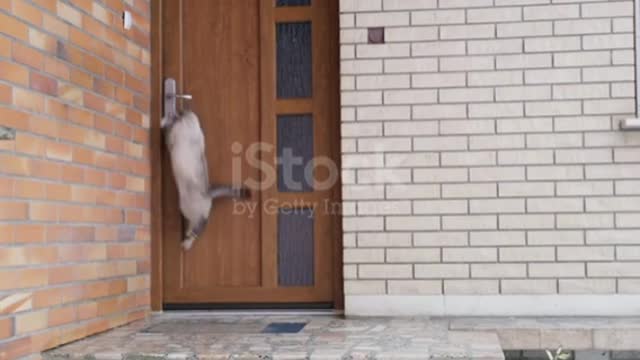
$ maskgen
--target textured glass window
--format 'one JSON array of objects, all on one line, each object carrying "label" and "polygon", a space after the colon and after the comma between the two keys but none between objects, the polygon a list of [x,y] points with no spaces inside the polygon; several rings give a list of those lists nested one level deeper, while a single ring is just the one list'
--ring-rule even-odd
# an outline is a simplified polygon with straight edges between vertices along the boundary
[{"label": "textured glass window", "polygon": [[277,40],[277,98],[306,98],[312,96],[312,49],[311,26],[311,22],[294,22],[292,23],[278,23],[276,31]]},{"label": "textured glass window", "polygon": [[276,0],[276,5],[280,7],[283,6],[307,6],[311,5],[311,0]]},{"label": "textured glass window", "polygon": [[278,216],[278,282],[280,286],[312,286],[314,283],[314,219],[312,210],[308,209],[280,209]]},{"label": "textured glass window", "polygon": [[302,115],[280,115],[277,119],[277,137],[278,175],[278,190],[281,192],[304,192],[313,191],[313,182],[312,163],[314,145],[313,136],[313,120],[310,114]]}]

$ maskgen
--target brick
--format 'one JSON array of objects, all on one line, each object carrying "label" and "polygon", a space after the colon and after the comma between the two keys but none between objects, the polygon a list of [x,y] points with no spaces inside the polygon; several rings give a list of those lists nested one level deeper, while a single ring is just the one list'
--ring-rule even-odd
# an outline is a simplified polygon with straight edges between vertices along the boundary
[{"label": "brick", "polygon": [[450,247],[455,246],[464,246],[468,244],[467,238],[467,234],[463,232],[444,232],[441,231],[437,232],[432,232],[414,233],[414,245],[421,247],[427,247],[432,246],[437,247],[446,246]]},{"label": "brick", "polygon": [[440,187],[437,185],[422,185],[416,184],[412,185],[409,184],[405,185],[386,185],[386,194],[387,198],[394,199],[410,199],[435,198],[439,197],[440,191]]},{"label": "brick", "polygon": [[479,119],[474,119],[472,120],[451,120],[441,123],[440,129],[440,133],[444,135],[475,134],[489,134],[494,132],[495,126],[495,120]]},{"label": "brick", "polygon": [[527,276],[527,269],[526,264],[471,264],[471,278],[496,278],[500,279],[505,278],[522,278]]},{"label": "brick", "polygon": [[624,263],[614,263],[611,262],[607,263],[587,263],[587,273],[589,277],[593,277],[597,278],[602,277],[636,277],[640,276],[640,270],[639,263],[630,262]]},{"label": "brick", "polygon": [[359,272],[359,278],[364,279],[393,279],[412,278],[412,265],[401,265],[381,264],[379,265],[359,265],[358,274]]},{"label": "brick", "polygon": [[[435,74],[418,74],[412,75],[412,86],[418,88],[434,88],[453,87],[466,86],[466,77],[464,73],[437,73]],[[490,85],[488,84],[481,84],[481,83],[477,85]]]},{"label": "brick", "polygon": [[560,294],[612,294],[616,293],[616,284],[615,280],[607,279],[559,279],[559,289]]},{"label": "brick", "polygon": [[415,11],[411,13],[411,25],[432,25],[464,23],[465,21],[465,10],[429,10],[427,11]]},{"label": "brick", "polygon": [[583,39],[583,45],[584,49],[588,50],[607,49],[617,49],[632,48],[634,43],[634,39],[632,34],[609,34],[605,35],[585,35]]},{"label": "brick", "polygon": [[540,21],[538,22],[517,22],[506,24],[497,24],[497,33],[498,37],[521,37],[544,36],[552,35],[552,22],[548,21]]},{"label": "brick", "polygon": [[28,69],[15,63],[7,62],[0,60],[0,79],[10,82],[15,84],[28,86],[29,82],[29,73]]},{"label": "brick", "polygon": [[4,14],[0,14],[0,33],[26,41],[28,40],[28,26],[22,22],[11,16]]},{"label": "brick", "polygon": [[522,51],[523,43],[521,39],[503,39],[499,40],[476,40],[468,42],[468,54],[502,54],[519,53]]},{"label": "brick", "polygon": [[404,104],[427,103],[436,103],[438,100],[438,93],[434,90],[392,90],[384,92],[384,104]]},{"label": "brick", "polygon": [[524,75],[522,71],[511,70],[507,71],[501,71],[473,72],[468,74],[468,86],[489,86],[512,85],[518,85],[523,84]]},{"label": "brick", "polygon": [[509,22],[514,22],[521,21],[522,17],[522,12],[520,8],[516,7],[505,7],[503,8],[470,9],[467,12],[467,21],[470,23],[486,23]]},{"label": "brick", "polygon": [[614,220],[612,214],[573,214],[569,215],[558,215],[557,218],[558,228],[581,228],[585,229],[594,228],[609,228],[613,227]]},{"label": "brick", "polygon": [[386,249],[386,261],[389,263],[431,263],[440,261],[440,249],[428,249],[413,248],[409,249]]},{"label": "brick", "polygon": [[438,39],[438,29],[434,27],[398,27],[394,28],[385,28],[385,42],[405,42],[410,41],[414,42],[434,40]]},{"label": "brick", "polygon": [[594,82],[601,81],[633,81],[635,75],[634,74],[633,67],[625,66],[615,66],[611,67],[604,67],[585,69],[583,73],[584,81]]},{"label": "brick", "polygon": [[438,121],[411,121],[405,122],[395,121],[393,122],[388,122],[384,123],[384,134],[388,136],[413,136],[436,135],[438,132]]},{"label": "brick", "polygon": [[442,283],[438,280],[392,280],[388,282],[388,293],[391,295],[438,295],[442,293]]},{"label": "brick", "polygon": [[384,10],[413,10],[418,9],[437,8],[437,0],[383,0],[383,6]]},{"label": "brick", "polygon": [[565,37],[539,38],[526,38],[524,44],[525,52],[549,52],[564,51],[579,50],[581,47],[580,37],[570,36]]},{"label": "brick", "polygon": [[485,104],[469,104],[469,118],[500,118],[519,117],[524,115],[524,109],[522,103],[516,103],[507,103]]},{"label": "brick", "polygon": [[467,202],[463,200],[429,200],[425,201],[413,201],[413,213],[416,214],[426,215],[447,214],[459,214],[467,212]]},{"label": "brick", "polygon": [[486,89],[443,89],[439,90],[439,94],[440,102],[447,103],[459,103],[474,102],[493,101],[493,89]]},{"label": "brick", "polygon": [[526,279],[511,280],[506,279],[501,281],[501,293],[504,294],[518,295],[547,294],[556,294],[556,280]]},{"label": "brick", "polygon": [[489,184],[442,184],[442,198],[478,198],[497,197],[497,188],[495,184],[487,183]]},{"label": "brick", "polygon": [[576,99],[599,98],[604,98],[609,97],[609,86],[601,84],[582,84],[580,85],[557,85],[553,86],[553,95],[554,99]]},{"label": "brick", "polygon": [[[437,71],[438,67],[438,60],[433,58],[412,58],[408,59],[384,59],[384,73],[413,73],[432,72]],[[464,75],[461,80],[464,84]],[[439,74],[433,74],[434,76]]]},{"label": "brick", "polygon": [[499,215],[499,225],[500,229],[548,229],[554,227],[554,219],[553,215],[539,215]]},{"label": "brick", "polygon": [[418,105],[413,107],[413,113],[414,119],[441,119],[462,118],[466,117],[466,105]]},{"label": "brick", "polygon": [[584,150],[556,150],[556,163],[608,163],[612,162],[612,155],[610,151],[606,149],[588,149]]},{"label": "brick", "polygon": [[503,165],[535,164],[548,164],[553,162],[553,151],[547,150],[516,150],[510,151],[504,150],[498,152],[498,164]]},{"label": "brick", "polygon": [[345,249],[344,252],[343,259],[344,263],[383,263],[385,260],[385,253],[384,249]]},{"label": "brick", "polygon": [[483,182],[490,181],[488,182],[501,181],[516,181],[525,179],[525,171],[524,167],[515,167],[512,166],[508,167],[486,167],[470,168],[470,180],[473,182]]},{"label": "brick", "polygon": [[432,230],[438,230],[440,227],[440,222],[438,217],[428,216],[395,216],[391,217],[386,217],[386,229],[394,231],[409,231]]},{"label": "brick", "polygon": [[510,101],[533,100],[546,100],[551,99],[551,86],[515,86],[496,88],[496,101]]},{"label": "brick", "polygon": [[510,246],[525,245],[525,233],[520,231],[475,231],[470,233],[470,246]]},{"label": "brick", "polygon": [[611,4],[600,3],[588,4],[582,4],[582,17],[604,17],[627,16],[632,16],[633,12],[633,2],[618,2]]},{"label": "brick", "polygon": [[571,67],[586,66],[607,65],[611,64],[611,54],[607,51],[580,51],[578,52],[566,52],[553,54],[554,65],[557,67]]},{"label": "brick", "polygon": [[436,42],[427,42],[415,43],[411,45],[411,52],[413,56],[434,56],[457,55],[461,55],[465,54],[466,50],[464,41],[440,41]]},{"label": "brick", "polygon": [[411,108],[408,106],[374,106],[370,107],[361,107],[357,109],[357,119],[361,121],[394,120],[409,120],[411,116]]},{"label": "brick", "polygon": [[370,89],[400,89],[409,88],[410,80],[409,75],[361,75],[356,78],[356,85],[357,89],[369,90]]},{"label": "brick", "polygon": [[356,13],[356,26],[359,27],[387,26],[398,26],[409,25],[409,16],[410,16],[408,12],[386,12],[382,13]]},{"label": "brick", "polygon": [[419,279],[444,279],[467,278],[470,276],[469,264],[415,264],[415,277]]},{"label": "brick", "polygon": [[440,27],[440,35],[441,39],[472,39],[493,38],[495,35],[495,25],[491,24],[484,24],[480,25],[444,25]]},{"label": "brick", "polygon": [[407,201],[359,201],[358,204],[358,215],[394,215],[411,214],[411,203]]},{"label": "brick", "polygon": [[385,233],[359,233],[357,237],[358,238],[357,242],[359,247],[405,247],[411,245],[411,234],[407,233],[393,233],[387,232]]},{"label": "brick", "polygon": [[47,327],[48,312],[45,310],[40,311],[32,312],[16,316],[15,321],[15,334],[20,335],[30,332],[41,330]]},{"label": "brick", "polygon": [[444,283],[445,294],[450,295],[470,295],[493,294],[499,294],[499,284],[497,280],[445,280]]},{"label": "brick", "polygon": [[382,9],[382,0],[374,0],[370,1],[366,0],[344,0],[340,2],[340,12],[348,12],[371,11],[378,11]]},{"label": "brick", "polygon": [[558,247],[557,251],[558,261],[601,261],[614,260],[614,248],[612,247],[597,246],[579,247],[572,246],[570,247]]},{"label": "brick", "polygon": [[443,230],[493,230],[497,228],[497,221],[496,216],[488,215],[470,215],[466,216],[444,216],[442,219],[442,226]]},{"label": "brick", "polygon": [[463,150],[467,149],[467,141],[465,137],[446,136],[439,136],[435,137],[422,137],[414,139],[414,150],[421,151],[430,151],[453,150]]},{"label": "brick", "polygon": [[586,276],[584,263],[531,263],[529,266],[529,276],[533,278],[569,278],[574,277],[583,278]]},{"label": "brick", "polygon": [[554,5],[534,6],[524,7],[524,20],[539,20],[560,19],[575,18],[579,17],[580,13],[579,5],[575,4],[568,5]]},{"label": "brick", "polygon": [[[449,57],[445,59],[447,60],[441,59],[440,62],[440,70],[445,72],[450,71],[471,71],[490,70],[494,69],[494,58],[487,56],[467,56],[463,57]],[[475,101],[472,97],[469,101]]]},{"label": "brick", "polygon": [[[470,212],[473,213],[520,213],[524,213],[525,209],[525,204],[523,200],[519,199],[501,199],[497,200],[484,199],[480,200],[470,200]],[[495,193],[495,186],[493,190]]]},{"label": "brick", "polygon": [[592,230],[586,232],[586,243],[589,244],[605,245],[612,244],[637,244],[637,237],[640,233],[639,231],[633,230],[618,229],[616,230]]},{"label": "brick", "polygon": [[611,23],[610,19],[582,19],[578,20],[561,20],[554,23],[555,34],[561,35],[590,34],[607,33],[611,32]]},{"label": "brick", "polygon": [[529,118],[511,119],[501,119],[497,120],[497,129],[499,133],[517,133],[540,132],[550,132],[553,128],[553,120],[550,118],[543,118],[527,117]]},{"label": "brick", "polygon": [[408,44],[379,44],[373,45],[365,44],[361,44],[356,46],[356,54],[358,58],[387,58],[408,57],[410,53],[410,48]]},{"label": "brick", "polygon": [[13,336],[13,320],[10,318],[6,318],[1,320],[0,321],[0,339],[6,339]]},{"label": "brick", "polygon": [[384,294],[386,290],[385,289],[385,281],[363,281],[359,280],[357,281],[345,281],[345,288],[344,290],[346,295],[363,295]]}]

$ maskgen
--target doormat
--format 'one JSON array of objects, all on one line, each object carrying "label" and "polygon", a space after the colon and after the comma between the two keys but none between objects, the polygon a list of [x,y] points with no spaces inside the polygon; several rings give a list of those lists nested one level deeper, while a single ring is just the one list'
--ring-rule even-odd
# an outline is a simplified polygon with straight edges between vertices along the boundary
[{"label": "doormat", "polygon": [[306,323],[271,323],[261,332],[266,333],[278,334],[285,333],[297,333],[301,331],[306,325]]},{"label": "doormat", "polygon": [[241,334],[257,334],[261,333],[265,326],[265,322],[226,322],[217,320],[203,319],[195,319],[191,320],[167,320],[152,324],[139,332],[144,333],[167,334],[228,334],[232,333]]}]

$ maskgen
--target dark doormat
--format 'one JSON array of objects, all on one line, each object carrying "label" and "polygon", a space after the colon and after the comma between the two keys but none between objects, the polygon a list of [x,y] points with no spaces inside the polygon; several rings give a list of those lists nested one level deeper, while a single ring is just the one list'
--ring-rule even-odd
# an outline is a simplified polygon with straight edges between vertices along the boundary
[{"label": "dark doormat", "polygon": [[187,320],[183,319],[173,319],[158,322],[150,325],[140,331],[141,333],[182,334],[228,334],[232,333],[239,334],[258,334],[262,333],[269,334],[292,333],[298,333],[306,326],[307,322],[279,322],[251,321],[226,321],[218,319],[191,319]]},{"label": "dark doormat", "polygon": [[305,327],[306,323],[271,323],[261,332],[266,333],[278,334],[285,333],[297,333],[301,331]]}]

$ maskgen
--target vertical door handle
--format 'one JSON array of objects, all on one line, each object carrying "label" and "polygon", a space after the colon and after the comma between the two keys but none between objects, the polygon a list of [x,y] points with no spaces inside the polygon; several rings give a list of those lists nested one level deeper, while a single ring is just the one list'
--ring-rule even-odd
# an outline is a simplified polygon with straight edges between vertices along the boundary
[{"label": "vertical door handle", "polygon": [[176,83],[175,79],[171,78],[167,78],[164,82],[164,116],[167,118],[175,118],[177,115],[176,103],[178,98],[187,100],[191,100],[192,96],[188,94],[176,94]]}]

